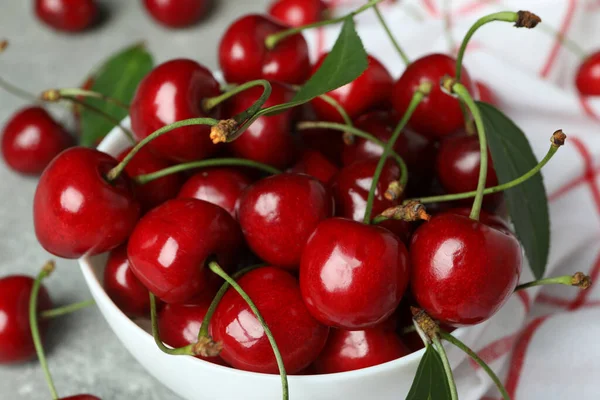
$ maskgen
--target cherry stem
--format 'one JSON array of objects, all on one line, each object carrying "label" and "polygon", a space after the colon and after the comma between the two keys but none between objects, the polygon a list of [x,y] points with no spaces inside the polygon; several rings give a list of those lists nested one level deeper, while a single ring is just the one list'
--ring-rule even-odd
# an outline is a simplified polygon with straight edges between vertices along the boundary
[{"label": "cherry stem", "polygon": [[121,108],[126,111],[129,111],[130,106],[117,99],[98,92],[88,90],[79,88],[65,88],[61,89],[51,89],[43,92],[40,97],[45,101],[54,102],[63,99],[69,99],[81,97],[84,98],[92,98],[99,99],[105,102],[113,104]]},{"label": "cherry stem", "polygon": [[160,338],[160,335],[158,325],[156,303],[156,299],[154,295],[149,291],[150,305],[150,309],[152,330],[152,334],[156,344],[159,349],[163,352],[170,355],[194,355],[193,348],[193,344],[178,348],[170,348],[165,345]]},{"label": "cherry stem", "polygon": [[108,181],[112,181],[118,178],[128,164],[134,157],[140,149],[144,147],[148,143],[164,134],[181,127],[197,125],[205,125],[214,126],[218,124],[220,121],[212,118],[194,118],[180,121],[167,125],[157,130],[139,142],[124,158],[120,163],[108,172],[107,177]]},{"label": "cherry stem", "polygon": [[272,50],[281,41],[290,36],[300,33],[305,30],[313,28],[335,24],[344,21],[349,17],[353,17],[365,11],[384,0],[370,0],[368,3],[348,14],[337,18],[320,21],[302,26],[281,31],[267,36],[265,40],[265,45],[267,49]]},{"label": "cherry stem", "polygon": [[[311,121],[303,121],[305,122],[300,122],[295,126],[299,130],[304,130],[320,128],[336,130],[344,132],[348,132],[356,136],[372,142],[384,148],[386,143],[367,132],[354,127],[332,122],[323,122],[319,121],[315,122]],[[405,188],[408,181],[408,169],[404,159],[393,150],[390,155],[395,159],[401,171],[400,185]]]},{"label": "cherry stem", "polygon": [[[536,175],[550,160],[556,153],[558,149],[563,143],[558,144],[554,140],[552,144],[544,158],[532,169],[520,177],[506,183],[492,187],[487,188],[482,192],[485,195],[501,192],[519,185]],[[461,193],[427,197],[421,198],[409,199],[404,202],[405,203],[412,201],[416,201],[423,204],[464,199],[475,197],[478,191],[472,191]],[[560,132],[564,137],[563,142],[565,137],[562,131],[556,131],[555,135]]]},{"label": "cherry stem", "polygon": [[[322,95],[317,96],[327,103],[333,107],[334,107],[341,117],[346,125],[350,126],[354,126],[353,122],[349,115],[348,115],[346,111],[336,99],[326,94],[322,94]],[[301,86],[293,85],[292,88],[297,91],[301,89]]]},{"label": "cherry stem", "polygon": [[583,60],[587,57],[587,53],[581,46],[571,39],[562,33],[556,30],[550,26],[545,23],[540,24],[540,29],[546,33],[550,34],[554,37],[566,48]]},{"label": "cherry stem", "polygon": [[38,296],[42,281],[52,273],[55,267],[54,261],[48,261],[43,267],[41,271],[36,278],[33,285],[30,297],[29,308],[29,320],[32,337],[36,352],[52,397],[52,400],[58,400],[58,395],[49,370],[42,343],[39,330],[37,309],[38,303]]},{"label": "cherry stem", "polygon": [[410,60],[404,51],[401,47],[391,31],[382,14],[376,3],[373,7],[373,9],[379,21],[396,50],[399,55],[407,67],[410,63]]},{"label": "cherry stem", "polygon": [[445,371],[449,386],[451,398],[453,400],[458,400],[458,396],[456,384],[453,376],[453,372],[450,364],[444,347],[440,341],[438,333],[431,338],[433,343],[434,347],[440,356]]},{"label": "cherry stem", "polygon": [[86,308],[95,304],[95,302],[92,298],[88,300],[84,301],[53,309],[47,310],[40,313],[40,317],[44,319],[50,319],[69,314],[76,311]]},{"label": "cherry stem", "polygon": [[516,27],[520,27],[533,28],[542,20],[534,14],[527,11],[511,12],[513,11],[505,11],[490,14],[482,17],[474,23],[464,37],[457,55],[456,64],[456,81],[460,82],[463,58],[469,41],[476,31],[485,24],[495,21],[514,22]]},{"label": "cherry stem", "polygon": [[485,370],[485,371],[495,384],[502,396],[504,400],[511,400],[505,388],[498,377],[484,361],[471,349],[461,341],[450,334],[440,329],[439,334],[441,338],[449,342],[460,349],[473,359],[479,366]]},{"label": "cherry stem", "polygon": [[254,303],[243,289],[220,267],[218,263],[214,261],[209,261],[209,269],[222,278],[238,292],[238,293],[246,302],[254,314],[261,324],[273,350],[279,370],[282,384],[283,398],[285,400],[289,399],[289,392],[287,376],[282,357],[271,331]]},{"label": "cherry stem", "polygon": [[248,82],[238,86],[229,86],[226,92],[220,95],[213,97],[204,99],[202,102],[202,107],[204,111],[209,111],[218,105],[229,99],[234,96],[244,91],[253,87],[260,86],[264,87],[263,96],[266,92],[265,101],[269,97],[272,91],[272,88],[269,82],[261,79]]},{"label": "cherry stem", "polygon": [[76,98],[65,97],[64,100],[69,101],[80,106],[89,110],[99,115],[104,118],[111,123],[120,128],[130,141],[135,145],[136,141],[132,132],[132,131],[124,127],[119,120],[115,119],[114,117],[102,110],[90,104],[84,102]]},{"label": "cherry stem", "polygon": [[378,182],[383,170],[384,165],[403,129],[406,125],[414,112],[424,97],[428,95],[431,89],[432,85],[430,82],[423,82],[414,94],[408,107],[404,115],[398,124],[390,139],[384,147],[383,153],[380,158],[373,176],[371,186],[369,192],[364,217],[362,223],[369,224],[371,220],[372,209]]},{"label": "cherry stem", "polygon": [[247,159],[237,158],[216,158],[180,164],[163,169],[155,172],[137,176],[135,179],[136,183],[142,185],[163,177],[183,171],[192,169],[212,167],[233,166],[249,167],[261,170],[271,174],[279,174],[281,171],[269,165]]},{"label": "cherry stem", "polygon": [[587,289],[591,286],[592,282],[591,277],[586,275],[582,272],[578,272],[573,275],[567,275],[542,279],[518,285],[515,289],[515,292],[521,290],[537,286],[558,284],[562,285],[578,287],[582,289]]}]

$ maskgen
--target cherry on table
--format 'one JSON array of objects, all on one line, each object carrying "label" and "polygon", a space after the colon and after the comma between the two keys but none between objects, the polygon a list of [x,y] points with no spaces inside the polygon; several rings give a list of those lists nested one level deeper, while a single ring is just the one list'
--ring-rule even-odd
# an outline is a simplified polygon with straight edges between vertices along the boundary
[{"label": "cherry on table", "polygon": [[600,96],[600,51],[598,51],[589,55],[580,66],[577,72],[575,81],[577,89],[582,96]]},{"label": "cherry on table", "polygon": [[33,207],[33,217],[36,236],[41,245],[49,252],[62,258],[77,258],[87,255],[99,254],[113,249],[125,242],[138,220],[140,213],[140,206],[134,196],[132,184],[127,176],[122,174],[110,183],[106,178],[106,174],[118,164],[117,160],[105,153],[92,149],[80,147],[74,147],[64,151],[51,162],[45,170],[40,179],[35,193]]},{"label": "cherry on table", "polygon": [[327,10],[327,5],[321,0],[274,0],[269,9],[269,14],[278,20],[292,27],[298,27],[314,23],[323,20]]},{"label": "cherry on table", "polygon": [[22,109],[12,116],[5,126],[2,132],[1,151],[7,165],[16,172],[35,175],[41,174],[48,164],[61,152],[74,144],[74,140],[61,125],[56,122],[45,109],[37,106],[32,106]]},{"label": "cherry on table", "polygon": [[315,150],[305,149],[302,153],[299,160],[290,170],[290,172],[307,174],[316,178],[325,185],[327,185],[333,176],[339,171],[338,167],[331,162],[321,153]]},{"label": "cherry on table", "polygon": [[156,21],[165,26],[171,28],[180,28],[192,25],[199,21],[208,11],[212,0],[144,0],[144,6],[149,13]]},{"label": "cherry on table", "polygon": [[[29,322],[29,309],[30,297],[34,282],[33,278],[21,275],[11,275],[0,279],[0,364],[7,364],[23,362],[36,357],[36,353],[31,333],[31,328]],[[38,297],[38,313],[52,308],[52,302],[46,289],[42,284]],[[47,329],[48,325],[47,321],[40,320],[39,326],[42,336]]]},{"label": "cherry on table", "polygon": [[95,0],[35,0],[35,13],[39,19],[49,26],[57,30],[71,33],[78,32],[88,29],[96,22],[99,12],[97,4]]},{"label": "cherry on table", "polygon": [[[319,323],[308,311],[302,299],[297,281],[289,272],[273,267],[262,267],[247,273],[239,279],[238,283],[256,305],[273,335],[281,354],[287,373],[293,374],[307,367],[313,362],[324,347],[330,329]],[[212,338],[223,343],[223,349],[220,355],[229,364],[237,369],[272,374],[278,373],[278,368],[274,354],[262,326],[245,301],[234,290],[229,289],[220,302],[213,316],[209,328]]]},{"label": "cherry on table", "polygon": [[269,35],[289,29],[288,27],[264,15],[252,14],[242,17],[229,26],[222,38],[219,47],[219,62],[226,81],[230,83],[242,83],[257,79],[264,79],[283,82],[291,84],[303,84],[310,74],[310,64],[308,46],[302,34],[295,34],[281,41],[272,50],[266,49],[265,40]]}]

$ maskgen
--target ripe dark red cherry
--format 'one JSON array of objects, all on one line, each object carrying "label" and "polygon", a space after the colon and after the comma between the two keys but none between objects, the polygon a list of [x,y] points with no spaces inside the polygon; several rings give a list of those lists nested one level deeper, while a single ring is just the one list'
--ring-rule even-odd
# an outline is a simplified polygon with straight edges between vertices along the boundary
[{"label": "ripe dark red cherry", "polygon": [[383,228],[341,218],[332,218],[321,222],[309,239],[303,251],[300,269],[300,285],[303,299],[312,315],[326,325],[349,330],[357,330],[375,326],[391,315],[400,302],[408,284],[410,274],[409,270],[408,253],[404,244],[395,235]]},{"label": "ripe dark red cherry", "polygon": [[[368,56],[368,68],[364,71],[362,75],[350,83],[332,91],[326,94],[335,99],[344,109],[351,118],[356,118],[361,114],[389,101],[393,84],[393,80],[390,74],[384,66],[374,56]],[[338,122],[344,122],[338,111],[332,106],[320,98],[316,98],[310,102],[314,107],[317,114],[321,119]],[[313,68],[313,74],[317,71],[325,59],[328,54],[324,54],[319,60]]]},{"label": "ripe dark red cherry", "polygon": [[138,278],[149,290],[166,303],[180,303],[188,301],[210,285],[210,280],[215,276],[205,265],[206,259],[211,256],[215,256],[223,268],[227,270],[234,266],[239,251],[242,246],[243,238],[237,223],[224,209],[213,204],[197,199],[174,199],[168,201],[149,212],[139,222],[131,235],[128,245],[128,256],[133,271]]},{"label": "ripe dark red cherry", "polygon": [[[172,198],[176,197],[183,183],[182,177],[178,174],[172,174],[161,178],[154,180],[143,185],[136,185],[134,188],[135,195],[139,202],[142,208],[142,212],[146,212]],[[143,147],[130,161],[125,168],[125,172],[132,178],[161,170],[170,166],[169,163],[153,154],[147,147]],[[119,154],[117,160],[122,161],[132,148],[130,147]]]},{"label": "ripe dark red cherry", "polygon": [[320,128],[316,129],[300,130],[302,141],[307,148],[317,151],[324,155],[330,162],[336,166],[342,166],[342,156],[345,145],[342,132],[328,129],[323,129]]},{"label": "ripe dark red cherry", "polygon": [[301,84],[307,79],[310,73],[310,63],[307,43],[301,34],[296,34],[281,41],[270,51],[265,45],[266,36],[288,29],[286,26],[264,15],[253,14],[242,17],[229,26],[221,40],[219,48],[219,61],[226,81],[232,83],[242,83],[257,79],[264,79],[294,84]]},{"label": "ripe dark red cherry", "polygon": [[93,25],[97,18],[98,14],[98,8],[95,0],[35,0],[35,12],[38,18],[46,24],[54,29],[66,32],[77,32],[85,30]]},{"label": "ripe dark red cherry", "polygon": [[115,180],[109,183],[105,176],[119,162],[109,155],[96,150],[80,147],[74,147],[64,151],[51,162],[42,174],[35,193],[33,208],[34,227],[38,241],[48,252],[63,258],[77,258],[87,255],[95,255],[114,249],[125,241],[133,229],[140,215],[140,206],[134,196],[131,181],[123,173]]},{"label": "ripe dark red cherry", "polygon": [[[293,374],[305,368],[315,360],[325,345],[328,336],[329,328],[321,324],[311,316],[302,300],[297,280],[289,272],[273,267],[264,267],[249,272],[239,279],[238,283],[253,301],[263,317],[272,333],[279,349],[287,372]],[[275,357],[263,328],[245,301],[231,288],[221,300],[213,316],[209,329],[213,339],[223,343],[223,349],[220,355],[224,360],[235,368],[250,371],[275,374],[278,370]]]},{"label": "ripe dark red cherry", "polygon": [[600,52],[596,52],[589,55],[580,66],[577,72],[576,79],[576,87],[580,94],[586,96],[600,96]]},{"label": "ripe dark red cherry", "polygon": [[410,353],[409,349],[404,345],[393,329],[389,329],[385,322],[374,327],[362,330],[350,331],[335,329],[331,329],[326,345],[314,364],[317,374],[323,374],[334,373],[355,370],[377,365],[400,358]]},{"label": "ripe dark red cherry", "polygon": [[100,398],[92,395],[86,394],[79,394],[81,395],[76,395],[68,397],[62,398],[59,400],[101,400]]},{"label": "ripe dark red cherry", "polygon": [[240,198],[245,189],[251,185],[252,181],[248,176],[238,169],[230,168],[211,168],[199,172],[188,179],[181,189],[177,197],[182,198],[194,198],[206,201],[210,203],[218,205],[230,213],[232,217],[236,218]]},{"label": "ripe dark red cherry", "polygon": [[[272,116],[259,118],[236,140],[227,144],[227,148],[236,156],[271,165],[277,168],[285,168],[294,162],[296,147],[292,132],[294,119],[292,110],[288,110],[282,113]],[[235,96],[228,102],[227,109],[229,115],[233,116],[246,110],[259,98],[263,91],[263,87],[253,87]],[[280,83],[273,82],[271,94],[263,106],[268,107],[285,103],[292,100],[294,93],[290,88]]]},{"label": "ripe dark red cherry", "polygon": [[326,4],[321,0],[275,0],[269,8],[269,14],[273,17],[286,24],[293,27],[297,27],[317,22],[322,20],[327,9]]},{"label": "ripe dark red cherry", "polygon": [[[427,81],[432,84],[432,89],[428,96],[423,99],[413,114],[410,120],[410,126],[418,132],[433,138],[438,138],[448,135],[464,126],[464,118],[457,99],[443,92],[439,84],[444,75],[455,76],[455,70],[456,60],[444,54],[430,54],[412,62],[394,85],[391,96],[394,108],[399,115],[403,115],[408,107],[414,94],[422,83]],[[463,67],[461,74],[461,83],[472,93],[473,85],[467,72]]]},{"label": "ripe dark red cherry", "polygon": [[125,244],[113,250],[110,254],[104,272],[104,287],[107,294],[119,308],[125,314],[132,317],[149,317],[150,313],[150,305],[148,289],[141,283],[131,270],[131,265],[127,257],[127,245]]},{"label": "ripe dark red cherry", "polygon": [[62,151],[74,144],[74,140],[43,108],[35,106],[25,108],[14,114],[4,127],[2,134],[1,151],[7,165],[17,173],[40,175],[47,165]]},{"label": "ripe dark red cherry", "polygon": [[337,167],[318,151],[308,149],[303,151],[299,161],[291,168],[291,172],[298,173],[303,173],[314,177],[326,185],[339,170]]},{"label": "ripe dark red cherry", "polygon": [[485,84],[479,81],[475,81],[475,83],[474,84],[479,94],[479,100],[496,106],[498,103],[496,96],[492,90]]},{"label": "ripe dark red cherry", "polygon": [[240,205],[238,214],[241,227],[250,249],[263,260],[270,264],[289,269],[297,269],[300,263],[300,259],[304,245],[318,224],[323,220],[333,215],[333,200],[330,193],[326,189],[318,180],[307,175],[283,173],[261,180],[249,188],[244,194],[240,201]]},{"label": "ripe dark red cherry", "polygon": [[446,213],[434,217],[419,227],[413,236],[410,250],[412,274],[411,279],[411,290],[419,305],[431,316],[441,322],[452,325],[469,325],[476,324],[488,319],[506,302],[518,283],[522,265],[522,255],[519,243],[513,235],[464,216]]},{"label": "ripe dark red cherry", "polygon": [[[23,362],[34,358],[36,354],[31,334],[31,330],[29,322],[29,302],[34,280],[30,277],[18,275],[12,275],[0,279],[0,364],[7,364]],[[52,302],[45,287],[41,286],[38,297],[38,311],[43,311],[52,308]],[[39,326],[42,336],[47,328],[48,323],[41,320]]]},{"label": "ripe dark red cherry", "polygon": [[[153,69],[140,83],[130,109],[132,129],[137,139],[141,140],[160,128],[178,121],[192,118],[207,117],[220,118],[220,106],[216,107],[208,113],[203,110],[201,100],[219,95],[220,91],[219,83],[215,79],[210,71],[196,62],[188,59],[175,59],[162,64]],[[175,161],[191,161],[204,158],[214,153],[219,148],[210,141],[210,127],[206,125],[195,125],[177,129],[161,136],[148,144],[151,150],[164,158]]]},{"label": "ripe dark red cherry", "polygon": [[208,11],[211,0],[144,0],[144,6],[149,13],[156,21],[165,26],[171,28],[179,28],[189,26],[194,24],[200,20]]}]

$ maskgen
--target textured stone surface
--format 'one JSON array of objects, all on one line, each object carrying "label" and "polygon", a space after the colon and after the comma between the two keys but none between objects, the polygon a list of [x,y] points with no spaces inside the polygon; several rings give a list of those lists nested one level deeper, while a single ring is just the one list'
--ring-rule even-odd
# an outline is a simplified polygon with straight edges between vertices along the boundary
[{"label": "textured stone surface", "polygon": [[[170,31],[156,25],[145,12],[140,0],[99,0],[110,13],[108,20],[94,31],[73,36],[53,32],[36,20],[32,12],[32,0],[4,1],[0,15],[0,37],[10,40],[10,47],[0,57],[0,76],[35,94],[52,87],[73,87],[79,85],[91,69],[113,52],[137,41],[144,40],[158,63],[176,57],[187,57],[197,60],[210,68],[216,68],[218,40],[222,33],[233,19],[247,12],[264,10],[267,0],[214,0],[215,6],[210,16],[199,25],[186,30]],[[97,310],[87,309],[55,321],[47,345],[50,366],[59,394],[65,396],[80,393],[93,393],[104,400],[127,399],[160,400],[174,400],[179,398],[153,378],[133,359],[116,338]],[[38,245],[33,231],[31,210],[33,195],[37,180],[16,175],[0,162],[0,276],[17,273],[35,275],[49,255]],[[50,397],[39,365],[35,361],[23,365],[7,367],[0,365],[0,400],[44,400]],[[56,304],[66,304],[91,297],[75,261],[57,260],[58,269],[46,284]],[[0,123],[4,123],[16,110],[29,103],[0,90]],[[54,107],[50,110],[63,121],[68,121],[67,115],[61,107]]]}]

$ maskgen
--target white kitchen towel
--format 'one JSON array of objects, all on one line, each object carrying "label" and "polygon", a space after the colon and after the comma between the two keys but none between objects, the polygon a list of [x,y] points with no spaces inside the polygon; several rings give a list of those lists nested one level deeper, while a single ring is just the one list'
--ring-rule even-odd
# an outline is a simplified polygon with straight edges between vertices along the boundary
[{"label": "white kitchen towel", "polygon": [[[380,7],[391,29],[411,59],[433,52],[454,53],[466,31],[479,17],[493,12],[528,10],[542,17],[543,24],[532,30],[514,28],[510,23],[495,22],[485,26],[476,33],[465,57],[465,64],[471,76],[489,86],[499,101],[499,107],[515,121],[526,133],[539,160],[547,153],[551,133],[560,128],[568,135],[567,143],[543,170],[550,206],[552,229],[551,247],[547,275],[556,276],[582,271],[597,279],[600,273],[600,98],[581,98],[572,84],[581,58],[562,46],[556,35],[548,33],[548,29],[565,34],[589,52],[600,49],[600,1],[596,0],[387,0]],[[484,332],[475,349],[499,375],[513,400],[600,399],[600,279],[599,284],[586,291],[565,287],[533,288],[515,295]],[[357,17],[358,30],[369,53],[381,60],[396,78],[405,67],[370,10]],[[457,369],[457,378],[461,400],[497,400],[500,395],[482,370],[472,363],[466,362]],[[338,26],[318,29],[305,33],[314,58],[331,48],[339,31]],[[364,4],[364,0],[328,0],[335,15],[342,15]],[[521,281],[531,280],[531,274],[525,270]]]}]

